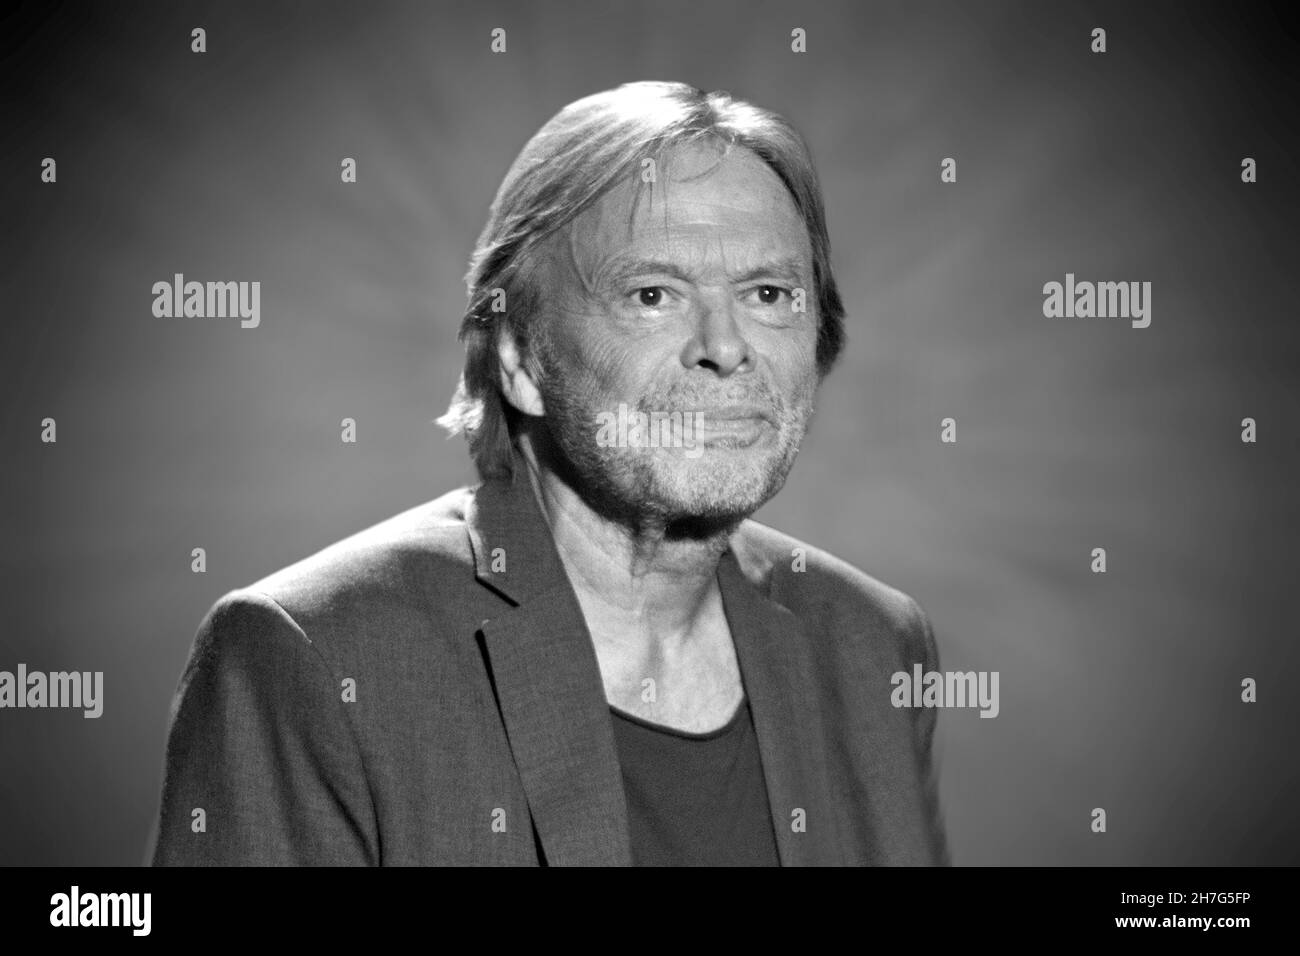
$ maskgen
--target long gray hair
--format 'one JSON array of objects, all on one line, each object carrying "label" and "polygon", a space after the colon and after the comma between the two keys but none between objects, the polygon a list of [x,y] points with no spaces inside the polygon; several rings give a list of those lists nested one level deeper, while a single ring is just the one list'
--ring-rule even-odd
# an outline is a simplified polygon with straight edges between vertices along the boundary
[{"label": "long gray hair", "polygon": [[465,365],[449,409],[437,422],[453,434],[464,433],[481,479],[510,475],[512,464],[512,422],[517,413],[500,394],[497,340],[504,331],[516,337],[535,371],[543,374],[527,346],[540,297],[534,277],[537,246],[576,217],[624,177],[635,176],[639,193],[643,159],[661,160],[670,149],[711,137],[751,150],[779,176],[790,192],[810,235],[819,326],[816,353],[818,376],[827,374],[844,345],[843,307],[832,273],[824,207],[817,175],[805,140],[783,117],[720,91],[707,93],[683,83],[646,81],[627,84],[580,99],[565,107],[530,139],[508,171],[496,195],[467,272],[468,302],[458,335],[466,350]]}]

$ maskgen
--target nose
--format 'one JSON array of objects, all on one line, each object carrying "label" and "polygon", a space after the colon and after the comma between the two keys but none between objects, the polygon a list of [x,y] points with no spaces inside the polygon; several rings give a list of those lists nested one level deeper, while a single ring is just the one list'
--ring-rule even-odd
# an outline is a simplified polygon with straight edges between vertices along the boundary
[{"label": "nose", "polygon": [[749,342],[735,319],[732,303],[719,298],[701,302],[693,318],[692,336],[683,348],[682,363],[687,370],[701,367],[710,370],[722,377],[752,370],[756,360]]}]

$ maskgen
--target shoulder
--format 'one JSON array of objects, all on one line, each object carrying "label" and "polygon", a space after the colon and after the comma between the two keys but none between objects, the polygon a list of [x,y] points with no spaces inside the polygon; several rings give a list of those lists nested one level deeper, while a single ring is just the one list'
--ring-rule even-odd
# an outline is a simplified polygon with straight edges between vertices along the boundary
[{"label": "shoulder", "polygon": [[475,583],[474,566],[466,526],[466,510],[474,491],[467,486],[406,510],[355,533],[221,597],[209,610],[203,627],[215,627],[225,634],[244,632],[265,634],[268,629],[295,634],[307,644],[331,634],[337,637],[416,626],[431,605],[452,606]]},{"label": "shoulder", "polygon": [[932,628],[925,612],[912,596],[827,551],[757,521],[749,520],[743,522],[731,538],[731,547],[744,574],[766,597],[796,614],[809,632],[840,643],[853,641],[856,634],[875,644],[884,644],[902,660],[931,661],[936,658]]},{"label": "shoulder", "polygon": [[360,583],[392,573],[408,563],[431,559],[467,562],[471,558],[466,533],[466,509],[473,495],[473,488],[461,488],[416,506],[354,533],[255,582],[251,587],[285,593],[321,584],[353,582]]}]

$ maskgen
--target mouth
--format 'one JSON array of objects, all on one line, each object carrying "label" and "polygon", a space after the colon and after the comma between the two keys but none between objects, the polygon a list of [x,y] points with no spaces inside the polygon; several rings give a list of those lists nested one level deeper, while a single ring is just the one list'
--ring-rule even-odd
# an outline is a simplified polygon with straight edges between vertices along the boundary
[{"label": "mouth", "polygon": [[747,405],[733,405],[721,407],[693,409],[686,412],[694,427],[695,438],[698,443],[711,447],[732,448],[746,448],[756,443],[773,430],[775,422],[771,412],[759,406]]},{"label": "mouth", "polygon": [[725,427],[744,423],[759,422],[771,425],[775,423],[773,415],[767,408],[756,405],[728,405],[728,406],[686,409],[683,413],[691,415],[693,419],[709,426]]}]

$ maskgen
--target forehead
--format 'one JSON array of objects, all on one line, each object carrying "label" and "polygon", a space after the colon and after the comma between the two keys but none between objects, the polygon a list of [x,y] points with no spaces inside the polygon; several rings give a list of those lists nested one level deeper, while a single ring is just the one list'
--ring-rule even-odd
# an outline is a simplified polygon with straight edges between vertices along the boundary
[{"label": "forehead", "polygon": [[667,256],[684,265],[706,266],[725,262],[728,267],[754,266],[770,259],[811,261],[811,245],[805,224],[790,193],[776,173],[752,151],[738,146],[725,151],[716,144],[694,144],[671,149],[656,166],[654,182],[640,184],[641,172],[638,168],[632,181],[618,184],[570,224],[569,235],[574,260],[583,274],[593,279],[605,264],[631,257]]}]

